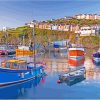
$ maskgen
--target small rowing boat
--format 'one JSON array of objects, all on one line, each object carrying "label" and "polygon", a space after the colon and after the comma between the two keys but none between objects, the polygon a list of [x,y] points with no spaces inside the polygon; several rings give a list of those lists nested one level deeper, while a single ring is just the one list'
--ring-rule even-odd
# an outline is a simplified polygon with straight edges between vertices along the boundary
[{"label": "small rowing boat", "polygon": [[59,76],[58,84],[59,83],[65,83],[63,82],[67,83],[67,85],[71,86],[72,85],[82,81],[85,79],[85,70],[86,69],[82,68],[81,69],[69,72],[70,73],[66,73],[64,74]]}]

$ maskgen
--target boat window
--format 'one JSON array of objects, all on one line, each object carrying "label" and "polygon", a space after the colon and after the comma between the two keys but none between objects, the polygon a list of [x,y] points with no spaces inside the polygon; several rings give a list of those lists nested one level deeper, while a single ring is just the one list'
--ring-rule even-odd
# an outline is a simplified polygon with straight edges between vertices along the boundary
[{"label": "boat window", "polygon": [[14,69],[18,69],[18,64],[16,63],[14,63],[13,66]]},{"label": "boat window", "polygon": [[23,70],[27,69],[26,64],[24,63],[19,65],[19,69],[25,69]]},{"label": "boat window", "polygon": [[7,64],[6,62],[6,68],[10,68],[10,64],[12,64],[8,62]]}]

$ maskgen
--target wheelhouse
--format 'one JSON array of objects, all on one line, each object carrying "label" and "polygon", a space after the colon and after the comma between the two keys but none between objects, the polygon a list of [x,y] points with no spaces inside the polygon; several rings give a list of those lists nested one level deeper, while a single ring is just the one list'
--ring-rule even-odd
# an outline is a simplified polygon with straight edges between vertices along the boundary
[{"label": "wheelhouse", "polygon": [[27,64],[25,60],[9,60],[2,62],[2,65],[1,66],[8,69],[12,69],[23,70],[27,70]]}]

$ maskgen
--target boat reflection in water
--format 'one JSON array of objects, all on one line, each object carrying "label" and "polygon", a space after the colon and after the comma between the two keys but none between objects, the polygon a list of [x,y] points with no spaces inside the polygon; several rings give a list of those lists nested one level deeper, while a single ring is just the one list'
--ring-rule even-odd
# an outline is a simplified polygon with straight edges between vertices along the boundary
[{"label": "boat reflection in water", "polygon": [[86,73],[84,65],[85,58],[84,55],[84,48],[69,48],[68,53],[68,60],[69,68],[69,72],[65,73],[61,75],[59,75],[59,78],[58,83],[63,83],[63,82],[67,83],[67,85],[71,86],[75,84],[84,80],[85,80],[85,73]]},{"label": "boat reflection in water", "polygon": [[[20,84],[8,86],[9,87],[4,87],[2,88],[1,86],[0,91],[0,99],[9,99],[7,98],[12,99],[16,99],[20,97],[21,96],[25,95],[25,93],[27,93],[29,88],[35,87],[41,82],[42,83],[44,83],[44,81],[45,77],[38,77],[34,79]],[[43,81],[43,82],[42,82],[42,81]]]},{"label": "boat reflection in water", "polygon": [[59,78],[58,83],[67,83],[68,86],[71,86],[86,79],[85,75],[86,71],[85,73],[85,68],[80,68],[82,69],[75,70],[61,75],[59,75]]}]

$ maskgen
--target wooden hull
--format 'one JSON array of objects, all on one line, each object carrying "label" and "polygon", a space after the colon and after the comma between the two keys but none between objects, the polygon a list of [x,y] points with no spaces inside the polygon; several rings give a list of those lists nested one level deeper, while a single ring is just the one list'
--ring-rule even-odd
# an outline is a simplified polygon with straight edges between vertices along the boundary
[{"label": "wooden hull", "polygon": [[82,48],[70,48],[68,51],[68,57],[73,57],[84,56],[84,49]]}]

